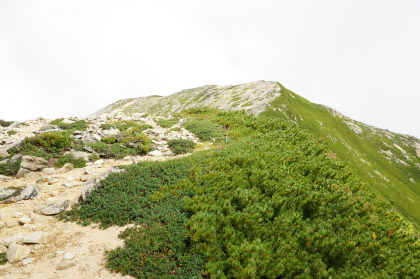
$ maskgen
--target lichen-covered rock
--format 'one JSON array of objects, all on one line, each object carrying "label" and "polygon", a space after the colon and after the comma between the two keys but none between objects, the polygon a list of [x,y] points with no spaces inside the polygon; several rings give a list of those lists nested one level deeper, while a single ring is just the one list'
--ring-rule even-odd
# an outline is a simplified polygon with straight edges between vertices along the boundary
[{"label": "lichen-covered rock", "polygon": [[67,199],[63,200],[60,200],[50,201],[46,203],[38,205],[33,208],[33,212],[37,214],[48,215],[46,216],[54,215],[58,214],[66,210],[69,205],[70,201]]},{"label": "lichen-covered rock", "polygon": [[16,195],[19,191],[18,189],[10,188],[6,188],[4,189],[0,189],[0,201],[6,200]]},{"label": "lichen-covered rock", "polygon": [[21,168],[22,168],[33,171],[37,171],[47,167],[48,163],[48,161],[42,158],[37,157],[33,156],[27,156],[27,155],[22,157]]},{"label": "lichen-covered rock", "polygon": [[40,191],[39,187],[36,185],[29,185],[24,189],[16,199],[18,201],[30,199],[34,199],[38,198]]},{"label": "lichen-covered rock", "polygon": [[25,177],[26,173],[27,174],[32,172],[28,170],[23,168],[20,168],[16,175],[16,179],[20,179]]},{"label": "lichen-covered rock", "polygon": [[74,166],[73,165],[72,163],[66,163],[61,169],[62,172],[68,172],[72,170]]}]

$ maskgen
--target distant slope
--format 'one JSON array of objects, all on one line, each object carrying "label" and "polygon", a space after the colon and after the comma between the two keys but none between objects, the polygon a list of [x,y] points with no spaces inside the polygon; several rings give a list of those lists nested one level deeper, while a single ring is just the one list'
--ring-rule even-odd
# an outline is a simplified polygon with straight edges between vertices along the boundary
[{"label": "distant slope", "polygon": [[259,81],[256,82],[232,86],[219,86],[211,85],[185,90],[165,97],[154,96],[120,100],[93,114],[89,117],[115,117],[137,113],[156,115],[169,115],[189,108],[206,106],[228,110],[239,110],[244,109],[254,114],[264,113],[277,117],[286,118],[310,131],[316,140],[322,137],[332,151],[330,156],[336,156],[350,165],[366,183],[370,184],[384,197],[393,203],[395,207],[420,229],[420,140],[414,137],[395,133],[386,130],[373,127],[353,120],[326,106],[314,104],[285,88],[280,83]]},{"label": "distant slope", "polygon": [[267,114],[273,115],[289,119],[308,130],[317,138],[322,137],[338,158],[347,162],[362,177],[364,181],[370,184],[383,196],[392,202],[394,206],[419,228],[420,220],[420,161],[418,148],[420,140],[412,136],[404,135],[373,127],[351,119],[328,107],[312,103],[283,87],[281,95],[269,104],[274,108],[268,108]]}]

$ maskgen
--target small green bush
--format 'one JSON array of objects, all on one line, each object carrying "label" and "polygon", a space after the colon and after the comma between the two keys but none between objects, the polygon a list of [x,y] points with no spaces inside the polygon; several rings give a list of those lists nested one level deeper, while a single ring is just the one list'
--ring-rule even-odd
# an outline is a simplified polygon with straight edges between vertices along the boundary
[{"label": "small green bush", "polygon": [[109,151],[109,147],[106,143],[100,142],[96,143],[90,143],[86,144],[87,146],[91,148],[97,153],[101,155],[104,155],[108,153]]},{"label": "small green bush", "polygon": [[113,128],[114,126],[108,123],[104,123],[106,124],[101,124],[100,127],[102,130],[109,130]]},{"label": "small green bush", "polygon": [[61,119],[56,119],[50,122],[50,124],[59,126],[61,129],[66,130],[71,130],[86,131],[89,124],[89,122],[84,121],[86,120],[81,120],[75,121],[72,123],[65,123],[63,122],[63,118],[59,118]]},{"label": "small green bush", "polygon": [[12,176],[16,175],[20,167],[21,160],[18,160],[17,162],[10,164],[11,163],[0,164],[0,173],[1,175]]},{"label": "small green bush", "polygon": [[65,156],[60,157],[57,162],[55,162],[54,166],[57,167],[62,167],[67,163],[72,163],[75,169],[76,168],[82,168],[86,166],[86,161],[82,158],[73,159],[71,155],[63,155]]},{"label": "small green bush", "polygon": [[122,132],[127,130],[130,128],[135,128],[139,131],[143,131],[147,129],[152,127],[152,126],[147,124],[135,122],[136,121],[120,121],[118,122],[112,123],[112,125]]},{"label": "small green bush", "polygon": [[69,134],[61,132],[49,132],[47,133],[40,134],[30,138],[25,138],[24,142],[25,141],[37,147],[41,147],[48,151],[53,151],[62,150],[68,148],[70,148],[73,140]]},{"label": "small green bush", "polygon": [[0,265],[3,265],[7,263],[8,262],[6,253],[4,252],[2,253],[0,253]]},{"label": "small green bush", "polygon": [[15,122],[13,121],[7,121],[0,119],[0,126],[4,127],[8,127],[13,123]]},{"label": "small green bush", "polygon": [[178,154],[184,154],[189,153],[195,148],[195,144],[192,140],[180,139],[176,139],[174,140],[170,140],[168,141],[168,145],[171,149],[173,153]]},{"label": "small green bush", "polygon": [[101,142],[107,143],[108,144],[112,144],[116,142],[116,138],[115,135],[113,135],[109,137],[103,137],[101,138]]},{"label": "small green bush", "polygon": [[191,121],[185,122],[183,125],[186,129],[195,134],[200,140],[204,141],[208,141],[212,139],[216,140],[222,137],[223,136],[223,132],[218,127],[218,126],[211,122],[206,120],[193,120]]},{"label": "small green bush", "polygon": [[7,131],[8,136],[9,135],[13,135],[17,133],[17,131],[13,130],[9,130],[11,131]]},{"label": "small green bush", "polygon": [[156,120],[156,123],[163,128],[171,128],[171,127],[179,122],[179,120],[178,118],[166,119],[161,119],[161,118]]},{"label": "small green bush", "polygon": [[99,157],[95,154],[93,154],[88,157],[90,161],[94,162],[95,161],[99,160]]}]

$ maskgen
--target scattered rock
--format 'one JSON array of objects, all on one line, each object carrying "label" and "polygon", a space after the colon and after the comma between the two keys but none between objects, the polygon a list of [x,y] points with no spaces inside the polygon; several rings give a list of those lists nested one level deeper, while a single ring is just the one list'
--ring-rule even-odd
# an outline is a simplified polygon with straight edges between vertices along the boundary
[{"label": "scattered rock", "polygon": [[12,243],[21,244],[23,243],[24,236],[18,235],[11,237],[5,239],[4,241],[4,245],[7,247],[9,247]]},{"label": "scattered rock", "polygon": [[42,132],[44,132],[50,130],[54,130],[55,128],[55,126],[50,124],[48,124],[43,126],[37,131]]},{"label": "scattered rock", "polygon": [[29,219],[29,217],[25,215],[25,216],[22,217],[18,220],[20,224],[24,225],[25,224],[30,224],[32,221],[30,217]]},{"label": "scattered rock", "polygon": [[65,252],[63,259],[66,260],[72,260],[75,256],[75,254],[73,253],[67,252],[66,254]]},{"label": "scattered rock", "polygon": [[24,266],[29,264],[35,260],[35,258],[27,258],[22,261],[22,265]]},{"label": "scattered rock", "polygon": [[23,156],[20,154],[15,154],[9,161],[10,164],[15,163],[19,160],[22,159]]},{"label": "scattered rock", "polygon": [[7,258],[10,263],[12,263],[20,261],[29,255],[30,251],[32,251],[28,247],[13,243],[8,247],[7,254]]},{"label": "scattered rock", "polygon": [[64,153],[66,156],[66,154],[70,155],[73,159],[77,159],[82,158],[86,161],[89,161],[89,157],[91,154],[86,152],[80,151],[73,151]]},{"label": "scattered rock", "polygon": [[75,263],[70,260],[63,260],[56,268],[56,270],[65,270],[70,268],[76,265]]},{"label": "scattered rock", "polygon": [[56,170],[53,168],[44,168],[42,171],[47,174],[50,175],[54,175],[56,174]]},{"label": "scattered rock", "polygon": [[80,185],[80,183],[78,182],[65,182],[67,183],[63,183],[62,186],[64,186],[68,188],[70,188]]},{"label": "scattered rock", "polygon": [[36,231],[38,232],[34,232],[29,235],[28,235],[23,239],[23,243],[28,244],[38,244],[42,242],[44,238],[44,233],[40,231]]},{"label": "scattered rock", "polygon": [[148,154],[152,156],[157,157],[163,156],[163,153],[162,152],[158,150],[155,150],[148,153]]},{"label": "scattered rock", "polygon": [[66,199],[64,200],[60,200],[52,201],[42,204],[38,205],[33,208],[34,213],[46,215],[55,215],[60,213],[64,211],[69,205],[69,201],[70,200]]},{"label": "scattered rock", "polygon": [[17,218],[23,217],[25,215],[21,212],[14,212],[12,215],[12,217]]},{"label": "scattered rock", "polygon": [[25,177],[25,174],[31,173],[30,171],[26,169],[20,168],[16,175],[16,179],[20,179]]},{"label": "scattered rock", "polygon": [[4,228],[6,225],[6,223],[2,221],[0,221],[0,229]]},{"label": "scattered rock", "polygon": [[86,174],[93,174],[95,171],[96,170],[92,167],[85,167],[84,172]]},{"label": "scattered rock", "polygon": [[94,164],[96,166],[102,166],[104,164],[104,160],[100,159],[100,160],[95,161]]},{"label": "scattered rock", "polygon": [[6,225],[7,228],[10,228],[15,227],[19,225],[19,223],[18,219],[9,219],[11,220],[7,220]]},{"label": "scattered rock", "polygon": [[0,189],[0,201],[9,199],[10,198],[16,195],[19,191],[18,189],[10,188],[6,188],[4,189]]},{"label": "scattered rock", "polygon": [[66,163],[61,169],[62,172],[68,172],[72,170],[74,166],[72,166],[74,165],[70,163]]},{"label": "scattered rock", "polygon": [[61,181],[61,180],[57,178],[53,178],[49,180],[48,185],[52,185],[57,183]]},{"label": "scattered rock", "polygon": [[34,199],[38,198],[40,191],[39,187],[36,185],[29,185],[23,190],[17,198],[16,200],[18,201],[30,199]]},{"label": "scattered rock", "polygon": [[49,179],[48,177],[39,177],[41,178],[37,179],[36,183],[38,184],[39,182],[39,184],[46,183],[50,180]]},{"label": "scattered rock", "polygon": [[21,168],[27,169],[33,171],[37,171],[47,167],[48,161],[45,160],[45,159],[33,156],[29,156],[27,155],[22,157]]}]

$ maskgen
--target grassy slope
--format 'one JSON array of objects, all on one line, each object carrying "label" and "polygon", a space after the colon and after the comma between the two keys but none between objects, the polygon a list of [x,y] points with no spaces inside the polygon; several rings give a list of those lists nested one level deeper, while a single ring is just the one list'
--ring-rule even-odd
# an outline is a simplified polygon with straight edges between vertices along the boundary
[{"label": "grassy slope", "polygon": [[[284,117],[292,120],[309,131],[316,137],[322,137],[338,158],[348,163],[366,183],[370,184],[384,197],[393,203],[395,207],[405,215],[407,219],[413,222],[416,227],[420,228],[420,159],[416,154],[415,146],[416,138],[390,132],[386,130],[376,128],[354,121],[341,115],[326,107],[312,103],[283,87],[282,94],[270,104],[274,107],[265,113],[275,116]],[[388,154],[383,153],[388,150]]]}]

